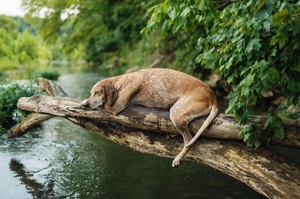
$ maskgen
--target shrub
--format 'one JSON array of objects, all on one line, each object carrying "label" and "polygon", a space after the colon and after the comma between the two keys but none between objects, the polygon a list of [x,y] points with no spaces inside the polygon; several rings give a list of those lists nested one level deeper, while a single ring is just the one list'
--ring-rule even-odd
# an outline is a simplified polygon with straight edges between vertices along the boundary
[{"label": "shrub", "polygon": [[37,79],[38,77],[42,77],[50,80],[57,80],[60,75],[59,72],[55,71],[45,70],[41,71],[39,71],[34,74],[34,78]]}]

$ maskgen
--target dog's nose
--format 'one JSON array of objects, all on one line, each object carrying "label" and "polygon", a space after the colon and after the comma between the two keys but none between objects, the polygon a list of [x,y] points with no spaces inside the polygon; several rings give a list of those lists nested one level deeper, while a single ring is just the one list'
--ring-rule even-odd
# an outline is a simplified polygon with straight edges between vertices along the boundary
[{"label": "dog's nose", "polygon": [[84,104],[83,102],[83,106],[86,108],[90,107],[89,106],[89,104],[87,100]]}]

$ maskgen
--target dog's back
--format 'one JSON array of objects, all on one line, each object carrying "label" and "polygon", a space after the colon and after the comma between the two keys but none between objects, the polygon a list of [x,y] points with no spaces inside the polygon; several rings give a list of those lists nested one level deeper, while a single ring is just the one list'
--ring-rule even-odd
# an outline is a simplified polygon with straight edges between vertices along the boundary
[{"label": "dog's back", "polygon": [[143,105],[149,107],[153,107],[168,108],[174,105],[178,100],[184,96],[189,96],[193,98],[198,98],[200,93],[202,96],[212,94],[214,95],[212,90],[204,83],[198,79],[194,77],[187,74],[181,72],[168,69],[143,69],[136,72],[135,75],[140,76],[139,78],[142,78],[140,85],[139,91],[131,100],[130,105],[138,104]]}]

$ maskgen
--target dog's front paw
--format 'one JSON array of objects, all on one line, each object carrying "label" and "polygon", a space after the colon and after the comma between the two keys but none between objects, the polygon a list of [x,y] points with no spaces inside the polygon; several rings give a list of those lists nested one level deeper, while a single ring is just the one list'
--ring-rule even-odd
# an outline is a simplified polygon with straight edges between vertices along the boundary
[{"label": "dog's front paw", "polygon": [[180,160],[179,160],[176,158],[175,158],[172,163],[172,167],[175,168],[176,168],[181,164]]}]

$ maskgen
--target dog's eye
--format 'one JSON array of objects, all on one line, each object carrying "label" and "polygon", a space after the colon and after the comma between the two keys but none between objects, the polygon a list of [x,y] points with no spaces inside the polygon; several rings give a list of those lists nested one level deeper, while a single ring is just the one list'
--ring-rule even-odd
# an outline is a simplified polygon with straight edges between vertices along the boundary
[{"label": "dog's eye", "polygon": [[95,91],[94,93],[95,95],[99,93],[99,91]]}]

